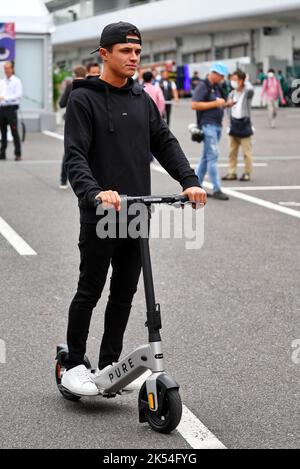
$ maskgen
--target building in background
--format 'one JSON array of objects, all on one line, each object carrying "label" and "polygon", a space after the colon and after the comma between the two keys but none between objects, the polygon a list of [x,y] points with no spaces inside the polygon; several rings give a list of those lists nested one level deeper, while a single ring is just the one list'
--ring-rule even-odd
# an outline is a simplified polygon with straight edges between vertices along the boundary
[{"label": "building in background", "polygon": [[[43,1],[39,0],[28,0],[24,1],[16,0],[9,0],[5,2],[1,0],[0,19],[0,23],[14,23],[16,36],[15,51],[15,74],[21,79],[23,86],[23,97],[20,106],[20,113],[28,131],[50,130],[54,129],[56,124],[52,101],[52,54],[51,33],[54,31],[52,19]],[[6,57],[3,56],[0,62],[0,77],[4,77],[3,68],[3,64]]]},{"label": "building in background", "polygon": [[58,65],[70,67],[76,63],[90,60],[89,51],[98,44],[100,32],[107,23],[122,20],[132,22],[140,28],[144,38],[142,64],[148,64],[175,61],[178,66],[187,64],[191,75],[196,68],[202,74],[206,72],[212,60],[226,60],[230,68],[235,68],[237,64],[242,65],[254,81],[258,68],[266,70],[271,67],[292,73],[296,76],[300,76],[300,0],[253,0],[249,3],[238,0],[228,0],[224,2],[208,2],[204,0],[135,0],[44,0],[57,26],[53,35],[54,59]]}]

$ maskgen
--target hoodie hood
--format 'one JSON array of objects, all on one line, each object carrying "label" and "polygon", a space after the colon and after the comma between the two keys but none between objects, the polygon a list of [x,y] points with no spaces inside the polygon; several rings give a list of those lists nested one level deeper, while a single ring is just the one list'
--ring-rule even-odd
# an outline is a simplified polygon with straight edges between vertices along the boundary
[{"label": "hoodie hood", "polygon": [[106,107],[108,118],[108,128],[111,133],[115,131],[112,113],[112,109],[110,95],[111,93],[122,94],[126,93],[136,95],[140,95],[143,91],[143,87],[137,83],[131,78],[129,78],[126,85],[122,87],[116,87],[100,79],[99,76],[91,76],[84,79],[74,80],[72,89],[74,90],[80,88],[87,88],[93,90],[97,92],[105,93],[106,101]]},{"label": "hoodie hood", "polygon": [[133,94],[141,94],[143,88],[139,84],[137,88],[140,88],[140,93],[136,88],[136,84],[132,78],[129,78],[126,85],[122,87],[116,87],[104,81],[97,76],[90,76],[84,79],[75,79],[73,82],[73,89],[82,88],[80,87],[89,88],[101,92],[105,92],[105,89],[108,88],[110,92],[120,93],[133,91]]}]

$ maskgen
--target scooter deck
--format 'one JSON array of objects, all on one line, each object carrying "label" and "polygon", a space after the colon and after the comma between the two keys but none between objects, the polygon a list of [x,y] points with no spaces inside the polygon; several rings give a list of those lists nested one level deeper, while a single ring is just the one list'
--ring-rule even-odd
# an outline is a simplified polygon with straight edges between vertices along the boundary
[{"label": "scooter deck", "polygon": [[[103,393],[99,390],[98,394],[92,395],[82,394],[76,393],[68,389],[62,385],[61,384],[57,386],[61,390],[71,394],[78,397],[99,397],[110,398],[114,398],[118,395],[122,395],[122,391],[119,391],[115,393]],[[129,392],[131,391],[126,391]]]}]

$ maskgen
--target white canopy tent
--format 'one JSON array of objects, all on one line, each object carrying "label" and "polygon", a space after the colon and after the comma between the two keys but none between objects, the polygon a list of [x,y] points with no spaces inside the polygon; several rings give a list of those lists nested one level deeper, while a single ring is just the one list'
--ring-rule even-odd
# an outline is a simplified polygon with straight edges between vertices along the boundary
[{"label": "white canopy tent", "polygon": [[0,0],[0,7],[1,15],[6,16],[17,16],[21,17],[32,16],[44,16],[48,15],[48,11],[44,4],[44,2],[40,0],[9,0],[9,2],[5,0]]}]

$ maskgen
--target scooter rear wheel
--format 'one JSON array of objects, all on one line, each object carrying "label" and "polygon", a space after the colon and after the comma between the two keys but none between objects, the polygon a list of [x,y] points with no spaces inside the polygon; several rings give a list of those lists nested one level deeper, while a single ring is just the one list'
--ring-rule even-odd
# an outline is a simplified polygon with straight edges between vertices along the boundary
[{"label": "scooter rear wheel", "polygon": [[[78,396],[65,389],[61,386],[61,378],[63,373],[66,369],[64,365],[64,361],[66,357],[66,354],[62,354],[58,359],[56,363],[55,372],[55,376],[57,385],[60,392],[65,399],[71,401],[76,402],[80,400],[82,396]],[[87,356],[84,356],[84,363],[87,368],[88,369],[92,369],[91,364]]]},{"label": "scooter rear wheel", "polygon": [[[182,414],[182,404],[180,395],[177,389],[170,389],[166,390],[163,397],[162,389],[158,383],[158,400],[159,410],[154,412],[148,407],[145,413],[145,417],[152,429],[158,432],[167,434],[173,431],[177,427],[180,422]],[[139,399],[145,402],[143,403],[148,403],[146,386],[145,382],[140,390]],[[163,402],[160,400],[163,399]]]},{"label": "scooter rear wheel", "polygon": [[79,396],[77,396],[66,390],[61,387],[61,377],[63,370],[64,372],[64,368],[57,360],[55,370],[55,376],[57,385],[60,392],[65,399],[71,401],[76,402],[80,400],[82,398]]}]

